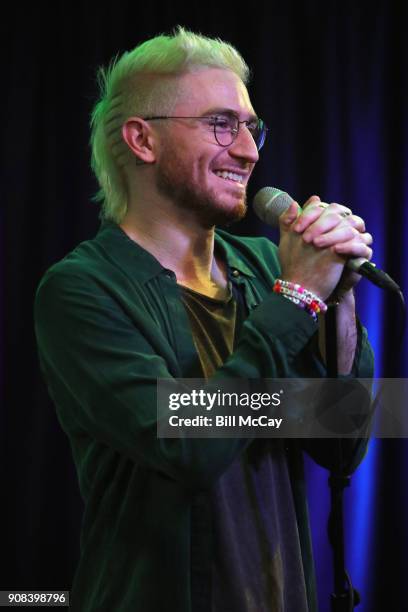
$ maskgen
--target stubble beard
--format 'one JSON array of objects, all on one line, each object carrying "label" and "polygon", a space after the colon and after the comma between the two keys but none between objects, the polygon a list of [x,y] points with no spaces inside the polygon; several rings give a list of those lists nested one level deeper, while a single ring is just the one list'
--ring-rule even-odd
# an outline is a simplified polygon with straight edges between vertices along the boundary
[{"label": "stubble beard", "polygon": [[196,217],[201,225],[206,228],[217,226],[225,226],[240,221],[245,215],[247,210],[246,193],[238,200],[235,206],[223,205],[215,190],[205,189],[192,182],[190,169],[186,167],[173,151],[169,151],[167,155],[163,155],[163,159],[157,169],[156,186],[160,194],[172,200],[177,208],[187,211],[196,213]]}]

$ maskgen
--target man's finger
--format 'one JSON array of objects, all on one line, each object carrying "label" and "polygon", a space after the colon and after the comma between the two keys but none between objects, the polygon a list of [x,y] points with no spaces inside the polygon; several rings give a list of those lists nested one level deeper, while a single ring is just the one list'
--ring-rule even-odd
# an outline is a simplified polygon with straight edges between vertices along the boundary
[{"label": "man's finger", "polygon": [[298,216],[301,212],[301,209],[299,205],[296,201],[292,201],[289,207],[280,215],[279,220],[280,224],[286,227],[288,227],[296,220]]},{"label": "man's finger", "polygon": [[305,203],[303,207],[304,210],[308,205],[313,203],[314,202],[320,202],[321,200],[319,196],[317,195],[313,195],[308,198],[308,199]]}]

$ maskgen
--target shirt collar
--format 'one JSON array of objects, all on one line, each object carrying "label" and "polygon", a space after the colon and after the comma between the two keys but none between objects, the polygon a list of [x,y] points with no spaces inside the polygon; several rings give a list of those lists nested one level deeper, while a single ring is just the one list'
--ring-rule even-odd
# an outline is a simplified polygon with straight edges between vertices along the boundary
[{"label": "shirt collar", "polygon": [[[164,272],[168,272],[154,256],[129,237],[116,223],[109,221],[103,221],[96,237],[96,241],[104,248],[109,257],[116,259],[122,268],[123,268],[132,276],[137,278],[140,282],[144,283]],[[230,271],[237,270],[244,275],[254,277],[254,274],[246,263],[242,259],[234,248],[229,239],[230,235],[227,232],[216,230],[215,235],[215,246],[222,251]],[[133,264],[134,260],[137,260],[137,265]]]},{"label": "shirt collar", "polygon": [[162,273],[165,269],[156,258],[128,236],[116,223],[109,221],[103,221],[95,239],[104,249],[109,257],[116,260],[120,267],[130,274],[129,275],[143,283],[147,282],[152,278]]},{"label": "shirt collar", "polygon": [[239,252],[233,245],[232,241],[236,242],[237,237],[233,236],[227,232],[222,230],[216,230],[215,235],[215,244],[223,253],[228,266],[231,271],[238,270],[241,274],[252,277],[255,277],[255,275],[249,266],[244,261],[241,254]]}]

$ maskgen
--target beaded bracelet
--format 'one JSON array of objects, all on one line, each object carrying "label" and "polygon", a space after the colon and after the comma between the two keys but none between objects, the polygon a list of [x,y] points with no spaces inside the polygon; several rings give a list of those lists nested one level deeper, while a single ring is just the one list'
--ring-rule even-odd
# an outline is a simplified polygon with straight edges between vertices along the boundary
[{"label": "beaded bracelet", "polygon": [[273,292],[280,294],[294,303],[299,307],[303,309],[317,322],[317,317],[318,313],[325,313],[327,310],[327,305],[315,294],[296,283],[294,283],[280,279],[276,279],[273,288]]}]

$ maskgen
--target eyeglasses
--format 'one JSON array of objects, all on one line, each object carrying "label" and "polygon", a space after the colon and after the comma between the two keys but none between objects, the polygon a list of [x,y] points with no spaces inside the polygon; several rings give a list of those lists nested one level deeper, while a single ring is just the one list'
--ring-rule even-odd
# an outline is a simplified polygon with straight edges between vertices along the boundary
[{"label": "eyeglasses", "polygon": [[259,151],[264,144],[268,129],[262,119],[257,118],[249,120],[240,121],[236,115],[232,114],[222,114],[223,115],[200,116],[202,117],[174,116],[159,116],[143,117],[145,121],[177,119],[192,119],[201,121],[212,129],[216,141],[220,146],[227,147],[231,145],[237,137],[242,124],[245,124],[251,135]]}]

